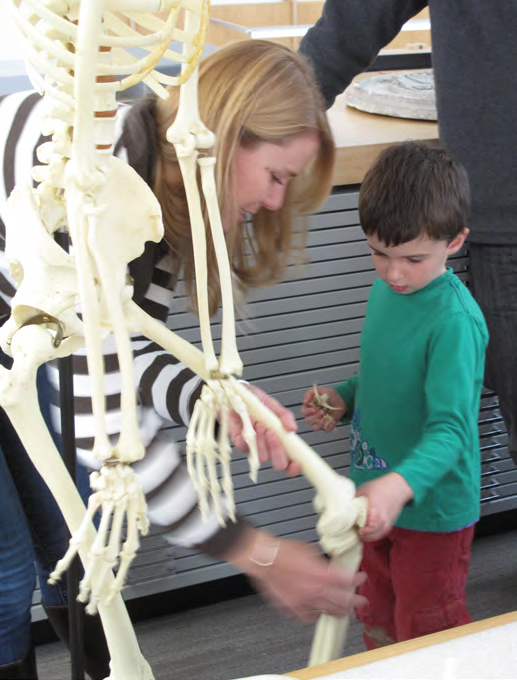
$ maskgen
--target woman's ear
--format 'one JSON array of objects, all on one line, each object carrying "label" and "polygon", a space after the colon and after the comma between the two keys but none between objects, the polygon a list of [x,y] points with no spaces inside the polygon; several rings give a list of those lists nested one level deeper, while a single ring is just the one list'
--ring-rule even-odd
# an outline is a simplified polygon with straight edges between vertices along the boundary
[{"label": "woman's ear", "polygon": [[447,252],[448,256],[454,254],[460,250],[464,243],[469,233],[469,229],[466,228],[456,236],[449,244],[447,248]]}]

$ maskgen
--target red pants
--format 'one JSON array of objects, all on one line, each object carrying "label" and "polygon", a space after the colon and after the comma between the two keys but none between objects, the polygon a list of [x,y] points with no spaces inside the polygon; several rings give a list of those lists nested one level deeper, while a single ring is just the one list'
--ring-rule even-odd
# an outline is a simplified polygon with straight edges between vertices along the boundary
[{"label": "red pants", "polygon": [[363,544],[363,558],[361,567],[368,577],[359,591],[370,603],[356,612],[364,627],[365,646],[370,649],[436,632],[471,622],[465,599],[465,586],[470,559],[470,549],[474,532],[474,525],[467,528],[447,533],[422,532],[394,527],[386,537],[378,541]]}]

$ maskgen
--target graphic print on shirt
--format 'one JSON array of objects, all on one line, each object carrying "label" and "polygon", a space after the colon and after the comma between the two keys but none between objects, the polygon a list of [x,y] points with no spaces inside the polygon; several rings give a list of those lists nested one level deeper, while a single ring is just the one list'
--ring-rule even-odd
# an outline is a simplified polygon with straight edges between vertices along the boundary
[{"label": "graphic print on shirt", "polygon": [[360,410],[355,410],[351,425],[350,441],[351,461],[351,468],[366,470],[378,469],[376,470],[389,468],[388,463],[381,457],[377,455],[374,448],[370,448],[368,442],[363,439],[360,423]]}]

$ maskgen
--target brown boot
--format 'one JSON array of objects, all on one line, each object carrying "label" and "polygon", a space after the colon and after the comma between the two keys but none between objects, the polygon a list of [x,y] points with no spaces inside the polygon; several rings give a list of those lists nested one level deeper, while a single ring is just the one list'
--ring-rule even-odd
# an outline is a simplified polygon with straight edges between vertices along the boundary
[{"label": "brown boot", "polygon": [[36,665],[36,661],[34,647],[31,645],[21,659],[11,664],[0,666],[0,680],[38,680]]},{"label": "brown boot", "polygon": [[[91,680],[104,680],[110,676],[110,655],[100,617],[99,615],[92,616],[85,613],[84,620],[84,642],[84,667]],[[64,606],[50,607],[43,605],[49,620],[60,639],[69,648],[69,618],[68,607]]]}]

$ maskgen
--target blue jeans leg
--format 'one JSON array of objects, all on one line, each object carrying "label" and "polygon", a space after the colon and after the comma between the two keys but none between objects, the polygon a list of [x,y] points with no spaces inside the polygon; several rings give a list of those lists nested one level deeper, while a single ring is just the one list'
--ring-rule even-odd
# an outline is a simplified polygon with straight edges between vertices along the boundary
[{"label": "blue jeans leg", "polygon": [[[66,578],[52,586],[47,583],[49,574],[68,548],[67,528],[57,503],[26,452],[4,411],[0,408],[0,666],[15,662],[24,654],[30,643],[30,611],[37,572],[43,602],[49,606],[61,606],[67,604],[66,587]],[[49,427],[51,421],[45,411],[48,406],[48,387],[45,383],[46,373],[41,368],[38,377],[42,412]],[[79,474],[85,477],[84,468]]]},{"label": "blue jeans leg", "polygon": [[[32,543],[29,529],[16,487],[12,478],[2,449],[0,449],[0,511],[1,515],[0,526],[0,666],[7,665],[21,658],[30,645],[30,611],[32,596],[36,581],[34,568]],[[0,438],[4,439],[4,423],[1,416],[5,416],[2,410],[0,418]]]}]

